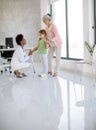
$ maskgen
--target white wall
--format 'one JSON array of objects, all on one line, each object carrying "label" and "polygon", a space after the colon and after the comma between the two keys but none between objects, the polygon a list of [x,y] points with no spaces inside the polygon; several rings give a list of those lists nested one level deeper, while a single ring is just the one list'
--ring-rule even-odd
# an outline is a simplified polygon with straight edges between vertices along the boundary
[{"label": "white wall", "polygon": [[40,0],[0,0],[0,32],[4,32],[6,37],[13,37],[14,39],[14,44],[16,44],[15,41],[15,36],[19,33],[25,34],[24,35],[27,41],[27,46],[34,46],[32,45],[36,44],[38,37],[38,32],[40,28],[41,23],[40,16],[41,18],[40,13]]},{"label": "white wall", "polygon": [[90,45],[93,45],[94,43],[94,29],[92,29],[92,26],[94,26],[94,0],[89,0],[89,37],[90,37],[89,41]]},{"label": "white wall", "polygon": [[48,5],[47,0],[41,0],[41,28],[44,28],[45,26],[43,23],[42,19],[43,15],[45,15],[47,13],[47,9]]},{"label": "white wall", "polygon": [[47,15],[45,14],[50,13],[50,5],[48,4],[48,0],[40,0],[41,2],[41,28],[45,28],[45,26],[42,20],[43,15]]},{"label": "white wall", "polygon": [[[94,43],[94,29],[93,31],[92,27],[94,24],[94,10],[93,5],[94,7],[93,1],[95,0],[83,0],[83,21],[84,35],[84,43],[85,41],[89,42],[89,43],[91,47]],[[87,49],[85,47],[84,49],[84,59],[87,60],[92,60],[92,58],[89,53]]]}]

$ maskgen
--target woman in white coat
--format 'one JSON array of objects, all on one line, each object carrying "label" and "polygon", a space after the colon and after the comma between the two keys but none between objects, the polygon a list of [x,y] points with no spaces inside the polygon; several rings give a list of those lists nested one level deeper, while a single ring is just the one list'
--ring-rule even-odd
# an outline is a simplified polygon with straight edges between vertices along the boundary
[{"label": "woman in white coat", "polygon": [[26,41],[22,34],[18,34],[16,37],[16,42],[18,46],[15,51],[12,58],[11,63],[12,70],[14,71],[14,75],[15,74],[17,78],[21,78],[27,75],[23,74],[25,73],[22,74],[18,71],[22,69],[24,68],[28,68],[27,67],[31,66],[31,63],[26,62],[29,60],[30,56],[31,54],[32,56],[32,51],[30,50],[28,54],[28,56],[24,50],[24,46],[26,43]]}]

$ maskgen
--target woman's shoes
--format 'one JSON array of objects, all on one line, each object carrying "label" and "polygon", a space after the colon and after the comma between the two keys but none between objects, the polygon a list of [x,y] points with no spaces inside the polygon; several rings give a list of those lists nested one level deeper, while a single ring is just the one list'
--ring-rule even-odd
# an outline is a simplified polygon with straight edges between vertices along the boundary
[{"label": "woman's shoes", "polygon": [[51,71],[50,71],[48,71],[48,75],[50,75],[51,77],[52,73]]},{"label": "woman's shoes", "polygon": [[56,71],[53,75],[53,77],[57,77],[58,75],[58,73]]},{"label": "woman's shoes", "polygon": [[58,75],[58,73],[56,72],[54,72],[53,76],[51,70],[50,72],[49,70],[48,75],[55,77],[59,76]]}]

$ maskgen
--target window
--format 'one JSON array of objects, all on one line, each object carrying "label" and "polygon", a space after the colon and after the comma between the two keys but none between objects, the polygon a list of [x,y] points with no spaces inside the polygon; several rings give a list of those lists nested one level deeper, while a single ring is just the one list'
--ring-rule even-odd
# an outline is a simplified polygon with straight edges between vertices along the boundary
[{"label": "window", "polygon": [[62,0],[58,2],[57,2],[54,4],[53,4],[52,8],[53,6],[52,10],[53,18],[54,22],[56,25],[59,31],[60,35],[62,39],[62,41],[64,44],[62,46],[62,50],[61,51],[62,57],[66,57],[67,56],[66,53],[67,55],[66,50],[66,27],[65,12],[65,2],[66,1]]},{"label": "window", "polygon": [[72,58],[77,58],[81,59],[79,58],[83,59],[83,11],[82,13],[83,9],[82,7],[83,5],[82,0],[68,0],[68,23],[69,31],[68,29],[69,33],[69,57]]},{"label": "window", "polygon": [[60,0],[56,2],[52,5],[52,11],[54,23],[55,23],[59,31],[63,42],[61,54],[61,57],[66,58],[82,59],[84,58],[84,54],[83,49],[84,51],[83,42],[83,0]]}]

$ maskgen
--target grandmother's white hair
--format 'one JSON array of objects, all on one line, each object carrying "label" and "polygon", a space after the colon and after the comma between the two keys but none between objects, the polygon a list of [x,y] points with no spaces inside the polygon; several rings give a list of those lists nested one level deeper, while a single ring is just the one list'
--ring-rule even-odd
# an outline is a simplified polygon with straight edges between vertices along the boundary
[{"label": "grandmother's white hair", "polygon": [[43,20],[46,20],[47,19],[51,21],[52,20],[52,16],[49,14],[47,14],[43,16]]}]

